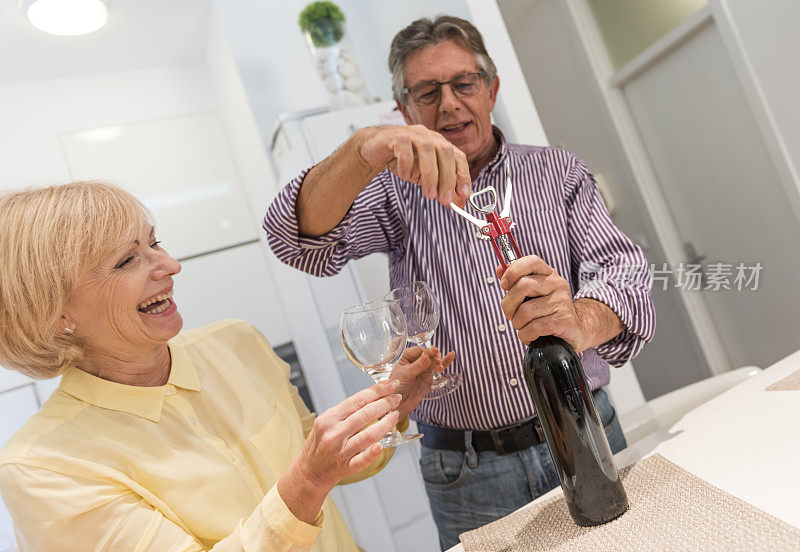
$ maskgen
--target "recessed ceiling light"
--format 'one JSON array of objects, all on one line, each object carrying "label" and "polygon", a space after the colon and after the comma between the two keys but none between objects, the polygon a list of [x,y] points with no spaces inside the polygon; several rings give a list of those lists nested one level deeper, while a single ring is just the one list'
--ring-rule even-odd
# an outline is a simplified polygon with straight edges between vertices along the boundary
[{"label": "recessed ceiling light", "polygon": [[108,18],[108,11],[102,0],[20,0],[20,6],[32,24],[38,29],[51,34],[70,36],[87,34],[95,31],[104,26]]}]

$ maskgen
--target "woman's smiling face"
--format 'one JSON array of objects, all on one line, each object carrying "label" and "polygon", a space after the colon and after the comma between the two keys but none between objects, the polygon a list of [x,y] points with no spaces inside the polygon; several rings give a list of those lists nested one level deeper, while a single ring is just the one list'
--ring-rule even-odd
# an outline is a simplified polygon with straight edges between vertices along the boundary
[{"label": "woman's smiling face", "polygon": [[129,245],[119,249],[88,270],[71,296],[64,314],[68,324],[74,328],[74,334],[83,344],[86,350],[122,359],[129,355],[135,355],[165,344],[181,330],[183,321],[172,298],[174,275],[180,272],[180,264],[161,247],[156,239],[152,225],[144,222],[137,236],[131,236]]}]

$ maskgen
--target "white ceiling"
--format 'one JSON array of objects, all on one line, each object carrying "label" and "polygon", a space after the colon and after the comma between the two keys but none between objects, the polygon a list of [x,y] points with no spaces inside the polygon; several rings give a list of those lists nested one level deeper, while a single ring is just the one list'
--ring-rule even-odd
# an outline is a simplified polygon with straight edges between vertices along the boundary
[{"label": "white ceiling", "polygon": [[49,35],[34,28],[18,7],[18,0],[0,0],[0,83],[5,83],[65,77],[93,73],[137,69],[156,66],[197,63],[205,59],[210,0],[108,0],[109,18],[106,26],[92,34],[74,37]]}]

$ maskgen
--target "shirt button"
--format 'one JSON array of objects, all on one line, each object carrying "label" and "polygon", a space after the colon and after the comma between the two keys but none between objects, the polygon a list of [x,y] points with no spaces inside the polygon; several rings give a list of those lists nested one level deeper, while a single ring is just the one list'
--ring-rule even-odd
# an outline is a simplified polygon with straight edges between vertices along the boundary
[{"label": "shirt button", "polygon": [[233,453],[229,453],[228,456],[229,460],[235,463],[236,463],[237,459],[237,458]]},{"label": "shirt button", "polygon": [[169,384],[165,386],[164,390],[164,394],[169,396],[175,394],[175,388],[173,385]]},{"label": "shirt button", "polygon": [[518,382],[519,381],[515,378],[512,378],[509,380],[509,384],[512,386],[517,386]]},{"label": "shirt button", "polygon": [[189,419],[190,423],[195,424],[199,421],[195,418],[193,417]]},{"label": "shirt button", "polygon": [[507,329],[505,324],[499,324],[497,327],[498,331],[503,332]]},{"label": "shirt button", "polygon": [[494,283],[495,282],[495,278],[490,276],[488,277],[486,277],[486,283],[490,285]]}]

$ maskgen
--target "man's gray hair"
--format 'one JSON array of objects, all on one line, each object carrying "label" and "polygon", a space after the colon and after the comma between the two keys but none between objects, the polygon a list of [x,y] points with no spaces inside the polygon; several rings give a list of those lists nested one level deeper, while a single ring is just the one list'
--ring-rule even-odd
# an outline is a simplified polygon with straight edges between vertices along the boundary
[{"label": "man's gray hair", "polygon": [[492,83],[497,73],[495,65],[487,52],[481,35],[475,26],[466,20],[451,16],[439,15],[433,20],[426,18],[418,19],[397,33],[392,42],[388,60],[389,69],[392,74],[392,87],[395,100],[399,103],[406,104],[406,99],[403,90],[405,86],[404,64],[408,56],[417,51],[444,41],[454,41],[473,53],[480,69],[484,72],[487,85]]}]

